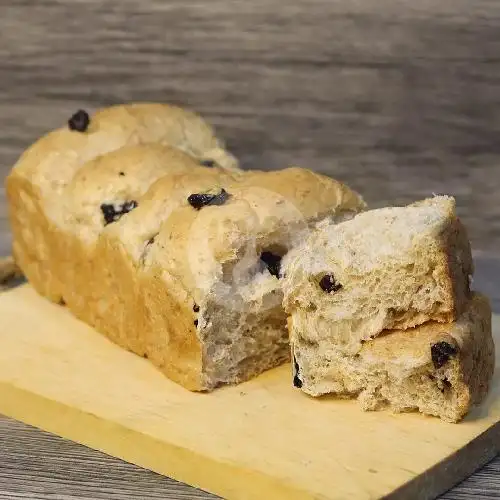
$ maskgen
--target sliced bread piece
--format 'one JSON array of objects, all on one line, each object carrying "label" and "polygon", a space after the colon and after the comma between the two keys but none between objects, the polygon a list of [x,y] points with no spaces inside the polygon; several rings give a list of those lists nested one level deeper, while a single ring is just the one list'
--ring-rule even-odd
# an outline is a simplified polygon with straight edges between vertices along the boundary
[{"label": "sliced bread piece", "polygon": [[494,347],[491,330],[491,311],[488,299],[480,294],[474,293],[457,321],[448,323],[429,322],[409,330],[386,331],[380,336],[365,343],[359,353],[354,356],[343,356],[326,345],[305,341],[301,332],[295,329],[294,319],[289,322],[294,363],[294,384],[308,394],[315,396],[329,393],[357,399],[364,410],[375,410],[388,407],[395,412],[419,411],[425,414],[437,416],[448,422],[458,422],[474,404],[480,403],[486,395],[493,374],[495,362]]},{"label": "sliced bread piece", "polygon": [[455,320],[463,310],[469,298],[469,279],[473,271],[471,252],[465,229],[455,214],[455,201],[452,197],[439,196],[405,207],[392,207],[368,211],[357,215],[353,219],[337,224],[327,222],[319,224],[305,242],[288,255],[284,262],[285,277],[283,281],[285,310],[292,316],[295,335],[312,344],[322,346],[335,346],[340,353],[354,355],[361,349],[362,342],[376,336],[386,329],[406,329],[428,321],[449,322]]}]

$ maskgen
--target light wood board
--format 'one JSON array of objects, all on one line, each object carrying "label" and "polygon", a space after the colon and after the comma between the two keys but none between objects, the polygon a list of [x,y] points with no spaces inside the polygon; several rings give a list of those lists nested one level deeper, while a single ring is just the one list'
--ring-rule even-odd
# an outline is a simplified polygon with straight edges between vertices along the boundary
[{"label": "light wood board", "polygon": [[[206,395],[190,393],[167,380],[146,361],[117,347],[92,329],[75,319],[65,309],[40,298],[27,284],[0,295],[0,413],[4,414],[144,467],[232,499],[317,499],[432,498],[462,479],[497,453],[500,445],[500,373],[496,371],[492,389],[485,403],[457,425],[414,414],[395,415],[385,412],[364,413],[351,401],[313,400],[290,386],[290,366],[282,367],[240,386],[221,389]],[[496,344],[500,345],[500,321],[494,317]]]}]

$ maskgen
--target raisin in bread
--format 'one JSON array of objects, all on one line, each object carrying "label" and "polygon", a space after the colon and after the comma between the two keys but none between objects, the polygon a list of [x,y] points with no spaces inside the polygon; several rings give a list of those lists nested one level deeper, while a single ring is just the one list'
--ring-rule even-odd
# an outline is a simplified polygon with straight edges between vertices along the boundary
[{"label": "raisin in bread", "polygon": [[327,350],[335,349],[344,354],[356,354],[361,348],[362,343],[388,329],[403,329],[413,327],[428,321],[449,322],[455,320],[462,312],[469,298],[469,278],[473,271],[471,252],[465,229],[456,216],[454,198],[439,196],[405,207],[392,207],[367,211],[339,224],[321,223],[306,241],[288,256],[284,265],[287,274],[283,284],[285,294],[284,307],[293,318],[294,336]]},{"label": "raisin in bread", "polygon": [[7,178],[6,187],[13,237],[13,250],[16,260],[29,280],[38,291],[55,301],[62,300],[62,284],[55,272],[59,264],[59,254],[53,251],[53,240],[64,225],[67,214],[61,206],[62,194],[82,166],[96,157],[129,145],[157,143],[172,146],[210,165],[218,162],[222,168],[232,171],[240,170],[234,157],[225,151],[223,144],[215,135],[212,127],[196,114],[174,106],[151,103],[141,103],[109,107],[101,110],[90,116],[84,111],[77,112],[68,122],[67,126],[51,132],[36,142],[23,153]]},{"label": "raisin in bread", "polygon": [[280,260],[314,221],[320,218],[356,212],[366,207],[361,197],[339,182],[301,168],[290,168],[272,172],[250,172],[234,177],[206,177],[188,175],[167,175],[156,181],[139,201],[137,208],[115,222],[106,226],[100,234],[92,261],[94,276],[99,276],[99,285],[94,287],[78,315],[118,344],[149,359],[170,378],[192,391],[210,390],[222,384],[239,383],[289,359],[289,347],[280,281]]},{"label": "raisin in bread", "polygon": [[375,410],[388,407],[396,412],[415,411],[439,417],[446,421],[457,422],[465,416],[472,406],[481,402],[485,397],[493,374],[495,362],[494,346],[491,331],[491,311],[488,299],[474,292],[457,321],[449,323],[429,322],[417,327],[404,330],[385,331],[383,335],[364,343],[359,353],[354,356],[345,356],[318,344],[304,341],[300,335],[296,336],[292,319],[291,324],[291,342],[294,359],[294,384],[308,394],[315,396],[330,393],[345,397],[356,398],[364,410]]}]

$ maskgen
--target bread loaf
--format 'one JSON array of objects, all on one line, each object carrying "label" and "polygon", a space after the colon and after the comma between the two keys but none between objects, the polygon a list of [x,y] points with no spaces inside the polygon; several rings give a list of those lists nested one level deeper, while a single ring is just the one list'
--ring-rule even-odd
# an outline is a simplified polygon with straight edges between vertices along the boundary
[{"label": "bread loaf", "polygon": [[[23,155],[8,178],[7,185],[16,261],[39,292],[66,305],[73,313],[123,347],[149,359],[171,379],[194,391],[210,390],[222,384],[241,382],[290,358],[280,282],[280,260],[318,219],[350,217],[366,206],[361,197],[337,181],[297,167],[273,172],[243,171],[199,119],[188,120],[176,110],[169,123],[165,109],[148,105],[140,112],[134,106],[115,109],[117,123],[109,109],[91,118],[89,128],[81,132],[63,130],[55,134],[56,140],[41,139],[46,146],[32,146],[40,155]],[[71,159],[70,166],[61,165],[61,177],[56,176],[60,158],[63,164]],[[73,139],[72,134],[102,137]],[[129,116],[138,117],[135,131]],[[155,120],[147,113],[160,113],[162,117]],[[107,144],[105,131],[109,129],[111,139]],[[46,183],[49,173],[53,182]]]},{"label": "bread loaf", "polygon": [[417,327],[404,330],[387,331],[382,335],[365,343],[356,356],[345,356],[317,345],[296,339],[292,328],[292,349],[294,357],[294,375],[295,385],[301,387],[304,392],[314,396],[330,393],[345,397],[356,398],[364,410],[376,410],[389,407],[394,412],[418,411],[451,422],[459,422],[473,406],[481,402],[487,393],[494,369],[495,356],[491,330],[491,311],[488,299],[475,292],[456,322],[447,323],[429,322]]},{"label": "bread loaf", "polygon": [[303,244],[288,255],[284,264],[286,277],[283,283],[285,298],[284,306],[293,319],[294,337],[301,337],[303,341],[338,350],[344,354],[355,355],[361,348],[362,343],[388,329],[403,329],[413,327],[430,320],[441,322],[454,321],[462,312],[469,298],[469,280],[473,270],[471,252],[465,229],[455,214],[455,201],[452,197],[440,196],[405,207],[391,207],[366,211],[341,224],[323,223]]}]

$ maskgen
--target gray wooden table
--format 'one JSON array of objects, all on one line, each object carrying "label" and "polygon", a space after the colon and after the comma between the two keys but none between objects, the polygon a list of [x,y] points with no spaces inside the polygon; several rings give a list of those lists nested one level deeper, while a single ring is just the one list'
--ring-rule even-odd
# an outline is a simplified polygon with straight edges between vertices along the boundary
[{"label": "gray wooden table", "polygon": [[[215,124],[245,167],[275,168],[294,163],[333,175],[361,191],[372,206],[412,201],[437,192],[456,196],[460,214],[469,230],[477,264],[475,286],[491,295],[496,312],[500,312],[500,178],[500,2],[496,0],[356,0],[253,0],[208,0],[204,2],[188,0],[0,0],[0,169],[3,177],[22,150],[39,135],[65,122],[68,116],[80,106],[91,110],[104,105],[135,100],[165,101],[193,107]],[[0,498],[72,499],[211,498],[209,495],[0,416]],[[446,499],[500,499],[500,458],[445,495]],[[3,190],[0,195],[0,253],[8,254],[10,243]]]}]

